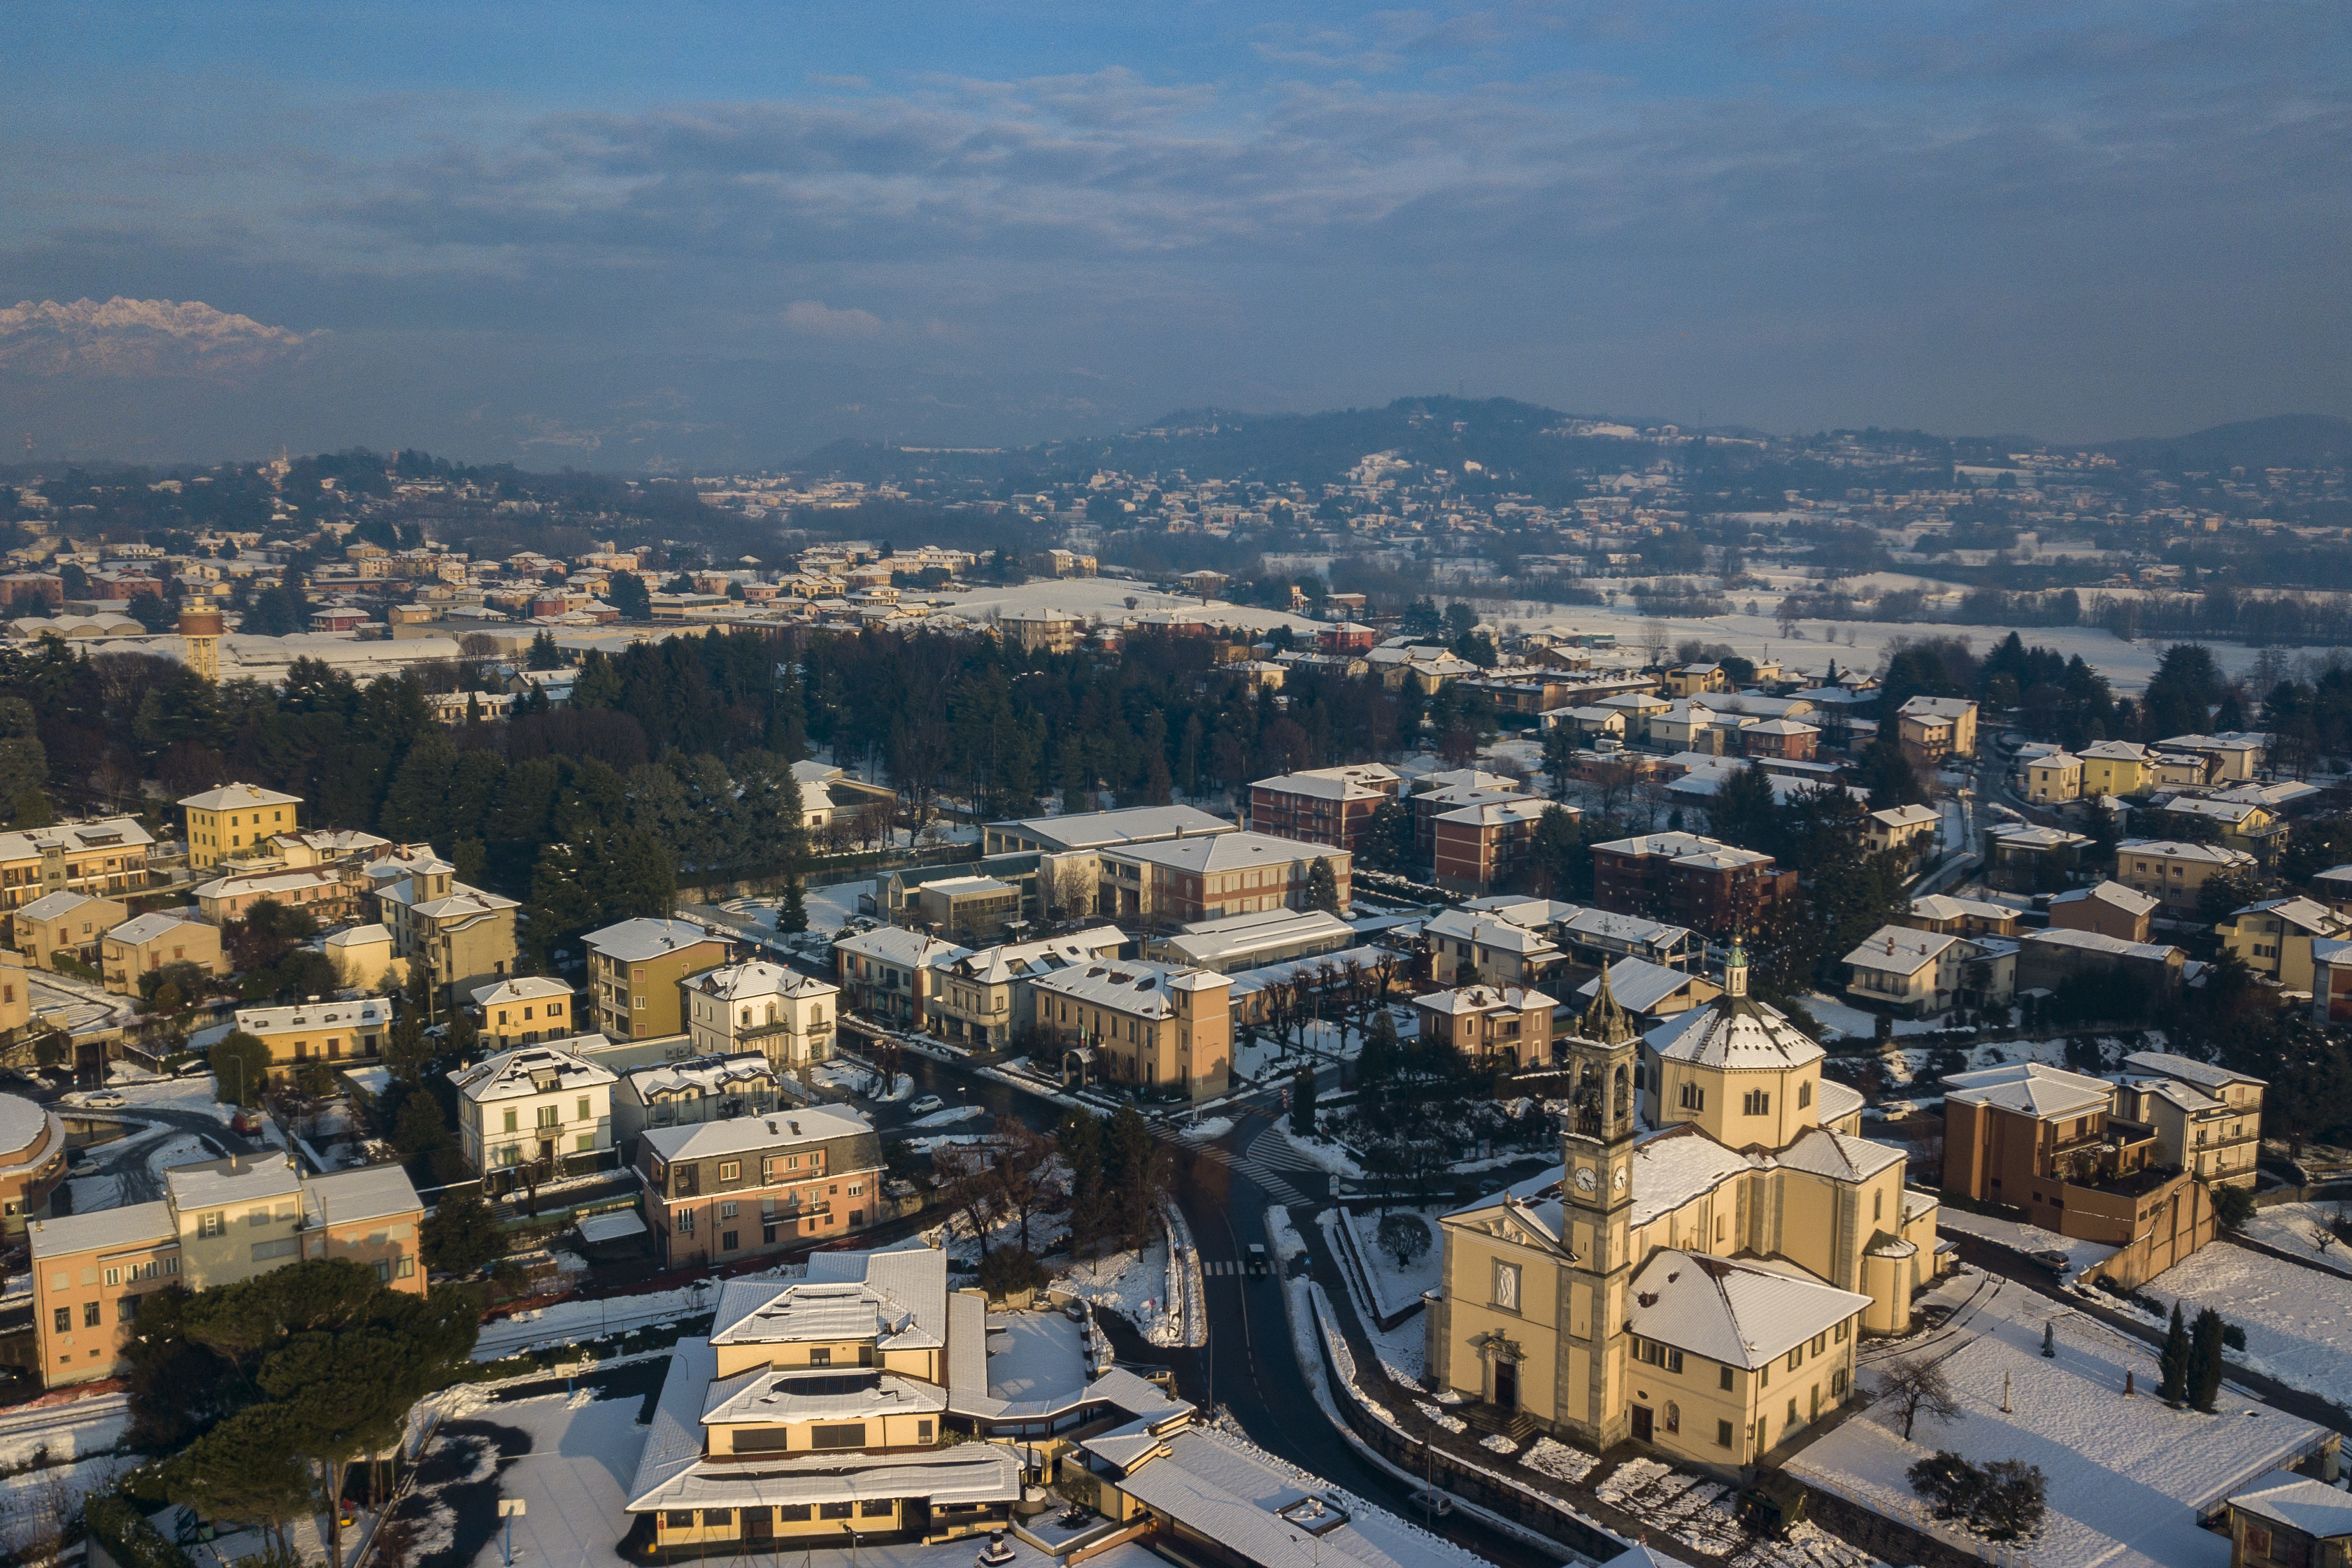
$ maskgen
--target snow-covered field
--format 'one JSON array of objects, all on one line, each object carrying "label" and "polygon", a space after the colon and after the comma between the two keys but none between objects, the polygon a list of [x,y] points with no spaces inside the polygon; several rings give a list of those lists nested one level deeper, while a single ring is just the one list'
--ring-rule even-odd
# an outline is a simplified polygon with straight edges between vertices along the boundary
[{"label": "snow-covered field", "polygon": [[2222,1242],[2209,1245],[2144,1287],[2144,1293],[2168,1303],[2178,1298],[2187,1313],[2210,1305],[2246,1332],[2247,1349],[2241,1360],[2251,1370],[2343,1405],[2352,1405],[2352,1280],[2334,1272],[2290,1263]]},{"label": "snow-covered field", "polygon": [[[1202,610],[1198,596],[1167,595],[1120,578],[1098,577],[1035,580],[1017,585],[976,587],[968,591],[941,593],[936,596],[951,601],[951,614],[976,622],[992,613],[1052,608],[1070,614],[1117,621],[1130,615],[1126,600],[1135,598],[1135,612],[1160,610]],[[1283,613],[1213,601],[1205,613],[1219,623],[1267,630],[1286,625],[1298,630],[1312,630],[1324,624]]]},{"label": "snow-covered field", "polygon": [[[1420,1394],[1420,1380],[1426,1373],[1425,1321],[1420,1313],[1408,1318],[1393,1330],[1381,1331],[1372,1304],[1361,1300],[1353,1272],[1343,1266],[1341,1271],[1352,1298],[1360,1327],[1374,1346],[1384,1372],[1391,1381]],[[1340,1243],[1335,1232],[1342,1218],[1334,1210],[1326,1210],[1316,1217],[1325,1246],[1336,1254]]]},{"label": "snow-covered field", "polygon": [[[1802,1006],[1823,1026],[1838,1030],[1849,1037],[1866,1038],[1874,1037],[1877,1016],[1814,991],[1801,997]],[[1939,1020],[1899,1018],[1894,1020],[1894,1031],[1897,1036],[1930,1032],[1942,1026]]]},{"label": "snow-covered field", "polygon": [[2341,1208],[2352,1213],[2352,1206],[2331,1203],[2284,1204],[2255,1210],[2242,1228],[2248,1237],[2298,1256],[2320,1267],[2352,1276],[2352,1247],[2336,1238],[2330,1226]]},{"label": "snow-covered field", "polygon": [[[631,1524],[625,1489],[642,1453],[647,1429],[635,1422],[641,1402],[636,1398],[594,1399],[586,1390],[497,1405],[479,1413],[480,1417],[523,1432],[530,1438],[530,1454],[499,1470],[499,1495],[524,1500],[525,1511],[513,1521],[513,1550],[517,1562],[538,1564],[616,1565],[627,1563],[614,1549]],[[476,1561],[478,1568],[504,1563],[503,1535],[486,1546]]]},{"label": "snow-covered field", "polygon": [[1442,1274],[1443,1248],[1437,1219],[1454,1205],[1445,1205],[1419,1209],[1393,1209],[1390,1214],[1420,1221],[1428,1235],[1428,1247],[1409,1265],[1401,1266],[1380,1244],[1379,1231],[1383,1216],[1377,1213],[1342,1213],[1357,1245],[1357,1256],[1362,1260],[1383,1315],[1395,1313],[1418,1301],[1423,1292],[1435,1287]]},{"label": "snow-covered field", "polygon": [[1055,1286],[1124,1318],[1153,1344],[1175,1344],[1182,1335],[1181,1302],[1171,1300],[1168,1249],[1164,1240],[1155,1240],[1141,1250],[1108,1253],[1092,1262],[1075,1264],[1054,1280]]},{"label": "snow-covered field", "polygon": [[[2024,1548],[2032,1563],[2060,1568],[2221,1568],[2230,1561],[2230,1542],[2198,1527],[2199,1515],[2229,1491],[2263,1477],[2320,1442],[2321,1427],[2226,1392],[2215,1416],[2171,1409],[2148,1394],[2157,1378],[2154,1352],[2140,1342],[2034,1294],[2011,1289],[1990,1299],[1969,1324],[1975,1337],[1941,1363],[1963,1412],[1948,1423],[1923,1413],[1910,1442],[1900,1436],[1900,1415],[1885,1404],[1862,1412],[1797,1454],[1788,1467],[1801,1478],[1949,1537],[1952,1528],[1929,1521],[1905,1475],[1909,1465],[1941,1447],[1979,1462],[2015,1458],[2041,1468],[2047,1480],[2049,1513],[2040,1535]],[[2055,1358],[2041,1355],[2044,1322],[2054,1322]],[[2139,1397],[2122,1397],[2126,1372],[2136,1374]]]},{"label": "snow-covered field", "polygon": [[870,879],[804,889],[803,904],[810,931],[830,933],[837,931],[858,914],[859,895],[872,896],[877,890],[877,880]]}]

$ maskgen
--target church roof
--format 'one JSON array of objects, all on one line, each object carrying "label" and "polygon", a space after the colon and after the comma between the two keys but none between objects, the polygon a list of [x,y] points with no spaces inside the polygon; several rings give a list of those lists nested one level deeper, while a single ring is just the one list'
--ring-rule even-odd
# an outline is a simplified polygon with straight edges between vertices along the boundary
[{"label": "church roof", "polygon": [[1635,1334],[1752,1371],[1868,1308],[1873,1299],[1755,1261],[1661,1249],[1652,1254],[1633,1276],[1631,1322]]},{"label": "church roof", "polygon": [[1822,1059],[1828,1053],[1778,1010],[1745,996],[1725,995],[1713,1006],[1693,1010],[1649,1032],[1643,1039],[1662,1058],[1727,1069],[1781,1069],[1799,1067]]}]

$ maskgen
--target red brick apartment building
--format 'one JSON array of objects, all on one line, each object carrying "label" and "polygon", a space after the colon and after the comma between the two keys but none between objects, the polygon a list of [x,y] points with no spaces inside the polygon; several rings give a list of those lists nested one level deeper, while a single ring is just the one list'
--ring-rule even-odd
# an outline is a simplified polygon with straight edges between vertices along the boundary
[{"label": "red brick apartment building", "polygon": [[1796,889],[1796,872],[1778,868],[1771,857],[1692,834],[1673,832],[1641,836],[1593,846],[1594,904],[1604,910],[1662,921],[1718,936]]},{"label": "red brick apartment building", "polygon": [[1398,797],[1400,776],[1384,765],[1375,763],[1301,772],[1256,781],[1250,786],[1249,830],[1274,837],[1332,846],[1354,853],[1360,851],[1372,815],[1382,802]]},{"label": "red brick apartment building", "polygon": [[[1544,798],[1519,797],[1465,805],[1438,816],[1433,822],[1433,865],[1436,885],[1447,890],[1485,895],[1510,880],[1528,866],[1537,824],[1555,803]],[[1562,806],[1573,817],[1577,808]]]}]

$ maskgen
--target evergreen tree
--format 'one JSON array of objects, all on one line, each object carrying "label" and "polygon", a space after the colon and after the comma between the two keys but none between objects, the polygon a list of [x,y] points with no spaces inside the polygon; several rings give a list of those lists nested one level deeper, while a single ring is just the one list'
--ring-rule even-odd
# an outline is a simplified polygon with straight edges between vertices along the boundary
[{"label": "evergreen tree", "polygon": [[527,652],[526,668],[534,671],[557,669],[563,667],[563,657],[550,631],[542,629],[534,636]]},{"label": "evergreen tree", "polygon": [[212,1047],[207,1058],[214,1078],[216,1100],[248,1108],[261,1105],[268,1086],[269,1049],[260,1038],[244,1030],[236,1030]]},{"label": "evergreen tree", "polygon": [[649,592],[642,579],[633,572],[616,571],[611,574],[606,590],[606,598],[623,621],[644,623],[652,619]]},{"label": "evergreen tree", "polygon": [[1307,880],[1307,895],[1308,909],[1338,915],[1340,910],[1336,875],[1328,858],[1318,857],[1310,869]]},{"label": "evergreen tree", "polygon": [[2189,1395],[2191,1352],[2189,1339],[2179,1301],[2175,1300],[2165,1343],[2159,1355],[2159,1373],[2158,1396],[2176,1408],[2185,1403]]},{"label": "evergreen tree", "polygon": [[802,874],[795,870],[787,879],[783,900],[778,911],[776,925],[779,931],[788,932],[807,931],[808,922]]},{"label": "evergreen tree", "polygon": [[1302,1137],[1314,1134],[1316,1124],[1316,1106],[1318,1089],[1315,1070],[1310,1065],[1299,1068],[1294,1076],[1291,1093],[1290,1118],[1292,1131]]},{"label": "evergreen tree", "polygon": [[1532,838],[1531,856],[1538,885],[1550,899],[1570,900],[1590,896],[1592,883],[1592,861],[1580,817],[1556,805],[1548,806],[1540,815]]},{"label": "evergreen tree", "polygon": [[2223,1321],[2216,1310],[2209,1306],[2200,1310],[2191,1327],[2187,1378],[2188,1401],[2198,1410],[2209,1414],[2214,1413],[2223,1374]]},{"label": "evergreen tree", "polygon": [[1394,873],[1405,873],[1413,862],[1415,845],[1413,826],[1409,809],[1393,799],[1384,801],[1372,812],[1368,826],[1361,858],[1370,868]]},{"label": "evergreen tree", "polygon": [[497,1258],[501,1252],[499,1226],[490,1206],[478,1193],[468,1189],[457,1189],[441,1194],[435,1215],[425,1221],[420,1230],[420,1249],[428,1267],[464,1277]]}]

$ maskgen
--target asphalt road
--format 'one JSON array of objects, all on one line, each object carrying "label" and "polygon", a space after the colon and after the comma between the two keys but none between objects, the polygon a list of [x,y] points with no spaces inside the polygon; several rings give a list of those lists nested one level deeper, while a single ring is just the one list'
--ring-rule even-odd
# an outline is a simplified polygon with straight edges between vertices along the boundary
[{"label": "asphalt road", "polygon": [[[204,1113],[131,1105],[116,1111],[84,1112],[71,1104],[57,1103],[49,1107],[62,1116],[87,1115],[99,1120],[119,1120],[133,1129],[126,1137],[93,1147],[87,1152],[100,1166],[101,1173],[121,1178],[120,1205],[153,1201],[163,1196],[160,1182],[147,1170],[147,1161],[162,1141],[178,1132],[202,1136],[218,1154],[259,1152],[264,1148]],[[137,1123],[154,1124],[142,1129]]]}]

